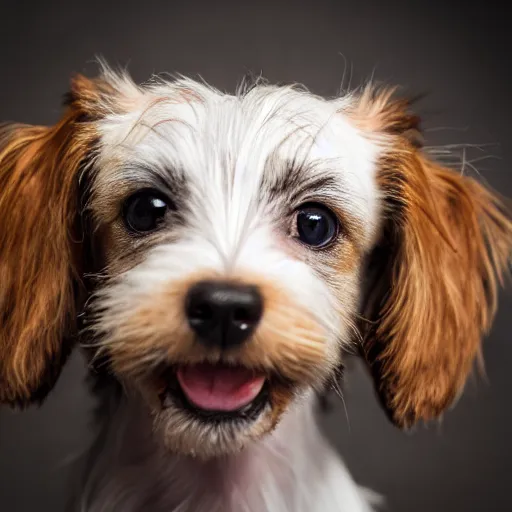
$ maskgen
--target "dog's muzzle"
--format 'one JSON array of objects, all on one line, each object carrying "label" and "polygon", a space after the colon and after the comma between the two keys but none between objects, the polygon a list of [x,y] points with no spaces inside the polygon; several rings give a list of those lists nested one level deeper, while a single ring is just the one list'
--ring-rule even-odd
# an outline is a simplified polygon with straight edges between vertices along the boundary
[{"label": "dog's muzzle", "polygon": [[[268,401],[268,389],[267,376],[262,372],[239,365],[224,364],[222,360],[216,363],[182,364],[167,372],[167,386],[164,403],[169,400],[204,420],[222,421],[232,419],[254,419],[265,406]],[[235,350],[248,341],[260,322],[263,312],[263,299],[257,286],[223,281],[202,281],[192,285],[185,298],[185,312],[188,322],[198,341],[204,346],[221,352]]]}]

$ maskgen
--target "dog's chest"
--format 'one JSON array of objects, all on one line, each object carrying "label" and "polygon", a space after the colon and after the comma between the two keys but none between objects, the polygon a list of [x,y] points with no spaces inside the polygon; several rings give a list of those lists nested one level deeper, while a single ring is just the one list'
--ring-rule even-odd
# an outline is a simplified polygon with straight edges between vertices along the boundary
[{"label": "dog's chest", "polygon": [[344,465],[319,432],[312,411],[312,403],[301,404],[287,415],[273,434],[251,446],[238,455],[205,462],[196,459],[171,455],[154,441],[150,421],[135,403],[123,403],[106,426],[101,445],[96,447],[95,460],[81,494],[79,512],[241,512],[368,512],[372,510],[363,492],[354,482]]}]

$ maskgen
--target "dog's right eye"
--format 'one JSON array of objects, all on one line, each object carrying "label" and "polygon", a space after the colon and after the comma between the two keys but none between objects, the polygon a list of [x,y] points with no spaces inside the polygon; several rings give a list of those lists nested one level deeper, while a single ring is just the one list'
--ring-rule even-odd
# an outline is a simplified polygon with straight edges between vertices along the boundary
[{"label": "dog's right eye", "polygon": [[296,226],[296,238],[306,245],[310,247],[319,249],[327,247],[337,235],[339,228],[339,224],[334,213],[329,209],[321,204],[313,203],[307,203],[297,209],[295,218]]},{"label": "dog's right eye", "polygon": [[160,225],[171,206],[170,201],[163,195],[156,191],[148,189],[139,191],[128,198],[125,203],[123,213],[124,222],[129,231],[136,233],[144,233],[154,231]]}]

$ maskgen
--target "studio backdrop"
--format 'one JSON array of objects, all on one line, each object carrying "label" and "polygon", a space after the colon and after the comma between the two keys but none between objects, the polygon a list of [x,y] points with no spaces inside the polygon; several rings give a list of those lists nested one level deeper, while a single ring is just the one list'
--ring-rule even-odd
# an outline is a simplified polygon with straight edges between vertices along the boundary
[{"label": "studio backdrop", "polygon": [[[153,73],[168,72],[201,77],[221,90],[233,91],[246,73],[261,74],[273,83],[300,82],[319,95],[334,96],[342,89],[352,89],[371,79],[401,86],[407,95],[424,95],[417,108],[423,117],[427,146],[434,146],[444,158],[460,159],[460,172],[476,175],[506,196],[512,197],[512,131],[510,101],[509,57],[503,50],[511,45],[506,15],[490,2],[401,2],[328,0],[218,1],[206,0],[84,1],[2,1],[0,20],[0,119],[47,125],[56,121],[72,73],[96,74],[95,56],[103,56],[111,64],[125,66],[137,81],[147,80]],[[348,368],[344,390],[344,405],[339,399],[321,421],[358,482],[385,495],[389,512],[483,512],[512,510],[511,388],[512,347],[511,292],[502,295],[498,317],[484,345],[486,377],[471,380],[456,407],[439,423],[407,434],[390,425],[376,398],[363,366],[354,361]],[[63,512],[74,462],[91,442],[90,412],[94,404],[84,385],[85,363],[77,351],[65,368],[56,388],[41,408],[32,408],[22,413],[0,409],[0,510],[7,512]]]}]

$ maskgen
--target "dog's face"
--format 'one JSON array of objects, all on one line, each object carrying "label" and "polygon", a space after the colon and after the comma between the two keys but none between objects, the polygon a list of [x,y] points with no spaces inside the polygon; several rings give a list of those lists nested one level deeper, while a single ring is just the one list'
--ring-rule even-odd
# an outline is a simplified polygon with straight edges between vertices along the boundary
[{"label": "dog's face", "polygon": [[379,208],[375,177],[378,149],[340,111],[344,103],[328,102],[290,88],[257,87],[239,96],[228,96],[191,82],[180,82],[133,94],[133,106],[125,112],[107,116],[99,123],[100,141],[88,203],[105,252],[107,282],[100,286],[92,300],[95,338],[109,357],[115,373],[130,386],[135,385],[143,393],[169,446],[182,451],[224,453],[273,428],[290,402],[311,386],[320,388],[340,363],[341,348],[354,340],[361,260],[375,233]]},{"label": "dog's face", "polygon": [[273,429],[290,405],[312,389],[321,390],[339,371],[343,351],[361,348],[370,365],[378,391],[393,420],[402,427],[440,415],[462,387],[495,308],[496,281],[507,266],[512,242],[512,224],[493,196],[476,183],[430,162],[417,146],[417,119],[408,113],[406,103],[368,91],[328,101],[295,88],[258,85],[232,97],[188,80],[137,87],[126,77],[106,72],[99,80],[75,79],[64,119],[54,128],[12,127],[6,131],[0,161],[0,219],[10,212],[14,228],[0,220],[1,276],[7,284],[0,293],[0,399],[15,404],[43,396],[54,383],[70,341],[77,338],[76,318],[81,311],[86,324],[83,337],[95,359],[107,364],[128,391],[142,397],[154,419],[156,433],[172,451],[208,457],[234,452]]}]

